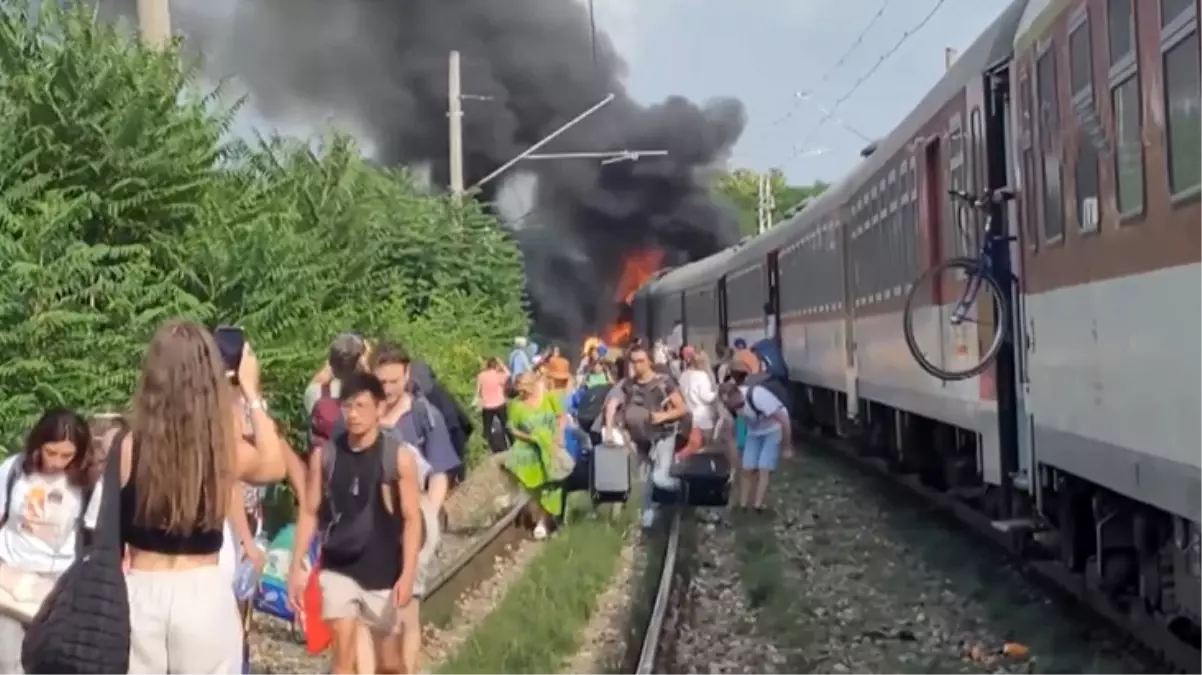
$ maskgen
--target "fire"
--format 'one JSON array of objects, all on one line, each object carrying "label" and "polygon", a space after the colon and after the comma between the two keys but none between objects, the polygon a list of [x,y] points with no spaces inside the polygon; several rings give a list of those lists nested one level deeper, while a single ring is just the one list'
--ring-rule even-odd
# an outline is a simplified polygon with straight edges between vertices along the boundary
[{"label": "fire", "polygon": [[623,348],[630,340],[633,332],[631,303],[635,294],[641,286],[649,280],[661,266],[664,255],[659,249],[646,249],[633,253],[623,261],[623,268],[615,291],[614,300],[620,308],[618,317],[610,327],[603,334],[606,344]]}]

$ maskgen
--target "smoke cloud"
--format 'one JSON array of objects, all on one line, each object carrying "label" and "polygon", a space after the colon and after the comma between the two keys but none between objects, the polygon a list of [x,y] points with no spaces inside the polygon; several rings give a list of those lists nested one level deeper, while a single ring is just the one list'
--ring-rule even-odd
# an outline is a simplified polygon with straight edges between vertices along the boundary
[{"label": "smoke cloud", "polygon": [[[738,240],[736,215],[707,192],[708,174],[723,163],[743,129],[746,119],[741,102],[724,98],[699,105],[676,96],[646,107],[630,99],[623,84],[625,66],[605,34],[596,35],[595,56],[587,12],[581,3],[562,0],[172,0],[173,23],[203,55],[205,72],[213,79],[233,78],[249,92],[252,109],[279,124],[322,124],[332,118],[370,143],[379,162],[429,166],[434,182],[447,183],[447,59],[452,48],[462,53],[462,91],[474,97],[464,101],[465,176],[469,186],[612,92],[616,100],[546,146],[539,152],[668,150],[669,156],[602,165],[595,160],[530,161],[519,166],[537,179],[525,182],[530,195],[520,200],[533,208],[513,227],[525,255],[528,285],[539,332],[570,339],[600,329],[617,315],[613,295],[625,256],[648,247],[662,248],[667,264],[679,264],[708,255]],[[132,17],[134,0],[100,0],[102,10]],[[502,180],[485,191],[484,199],[496,201]]]}]

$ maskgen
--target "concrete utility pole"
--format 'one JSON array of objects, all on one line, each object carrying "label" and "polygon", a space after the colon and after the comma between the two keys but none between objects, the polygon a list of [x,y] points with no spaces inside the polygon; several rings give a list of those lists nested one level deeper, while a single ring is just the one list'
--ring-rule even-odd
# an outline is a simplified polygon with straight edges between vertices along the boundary
[{"label": "concrete utility pole", "polygon": [[144,43],[149,46],[162,49],[167,46],[171,39],[171,29],[169,5],[169,0],[137,0],[137,10],[140,35]]},{"label": "concrete utility pole", "polygon": [[775,207],[774,200],[774,196],[772,192],[771,175],[766,173],[759,176],[758,187],[757,233],[762,233],[772,227]]},{"label": "concrete utility pole", "polygon": [[460,60],[460,52],[452,50],[449,57],[448,86],[449,153],[449,171],[450,189],[453,196],[457,198],[463,195],[464,187],[462,133],[463,116],[462,103]]}]

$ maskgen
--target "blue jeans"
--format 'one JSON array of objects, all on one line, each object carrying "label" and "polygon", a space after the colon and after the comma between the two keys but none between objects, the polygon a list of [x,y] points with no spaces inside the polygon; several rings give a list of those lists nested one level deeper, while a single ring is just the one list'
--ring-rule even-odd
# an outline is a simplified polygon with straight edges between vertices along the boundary
[{"label": "blue jeans", "polygon": [[749,433],[746,439],[742,455],[743,470],[755,470],[774,471],[778,465],[782,448],[783,432],[780,426],[773,426],[770,431],[755,434]]}]

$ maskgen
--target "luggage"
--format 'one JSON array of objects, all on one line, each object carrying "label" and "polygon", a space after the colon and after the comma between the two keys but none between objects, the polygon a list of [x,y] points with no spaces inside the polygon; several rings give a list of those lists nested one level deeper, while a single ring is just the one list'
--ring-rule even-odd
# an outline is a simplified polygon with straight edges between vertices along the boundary
[{"label": "luggage", "polygon": [[630,454],[627,446],[605,443],[593,447],[590,465],[589,489],[593,504],[605,503],[626,502],[631,491],[631,481]]},{"label": "luggage", "polygon": [[727,456],[721,452],[706,451],[680,458],[672,467],[671,475],[680,480],[680,503],[687,506],[714,507],[726,506],[730,500],[732,470]]}]

